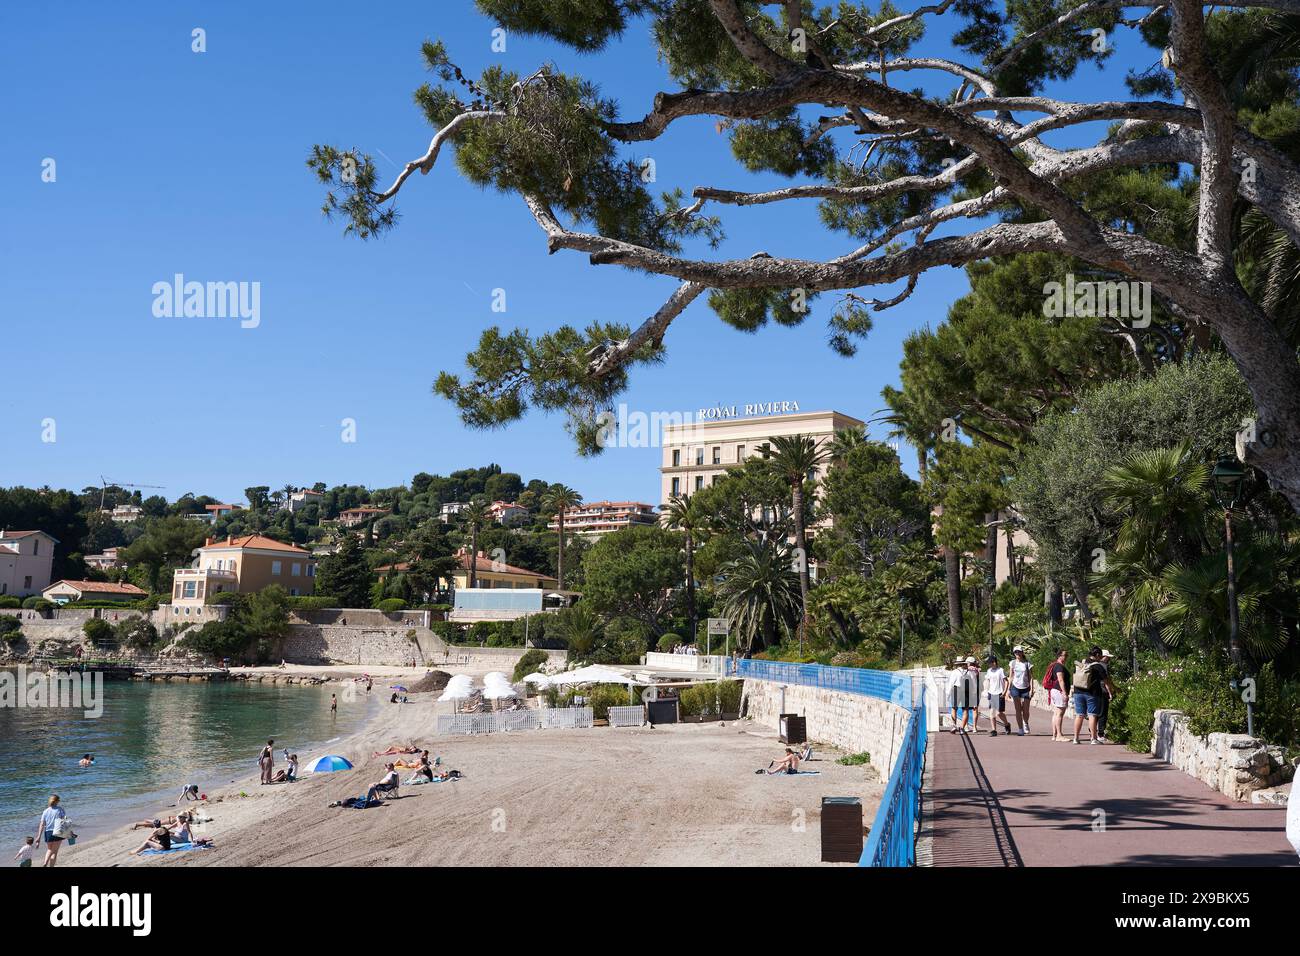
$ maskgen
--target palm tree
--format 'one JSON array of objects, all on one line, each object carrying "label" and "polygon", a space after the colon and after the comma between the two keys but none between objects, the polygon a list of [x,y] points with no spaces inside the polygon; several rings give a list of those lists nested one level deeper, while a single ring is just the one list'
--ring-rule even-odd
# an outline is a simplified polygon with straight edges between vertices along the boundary
[{"label": "palm tree", "polygon": [[693,643],[697,638],[698,628],[694,573],[694,552],[696,532],[706,525],[706,519],[689,494],[672,495],[666,510],[666,524],[670,529],[680,531],[684,533],[686,580],[688,611],[691,640]]},{"label": "palm tree", "polygon": [[799,585],[801,600],[800,637],[802,641],[808,618],[808,595],[810,588],[808,553],[804,515],[804,494],[805,482],[816,482],[816,469],[828,461],[828,453],[810,435],[775,436],[769,439],[771,451],[767,461],[768,468],[788,484],[791,490],[797,553],[799,560]]},{"label": "palm tree", "polygon": [[877,420],[892,426],[888,434],[890,438],[900,438],[912,445],[917,454],[918,478],[923,485],[927,477],[928,454],[935,446],[936,431],[935,423],[927,421],[919,406],[905,391],[886,386],[881,392],[888,407],[888,414],[877,413]]},{"label": "palm tree", "polygon": [[567,510],[579,506],[583,500],[582,496],[575,490],[565,485],[558,483],[551,486],[544,494],[541,501],[541,511],[547,515],[556,515],[558,523],[557,580],[560,591],[564,589],[564,531],[565,515]]},{"label": "palm tree", "polygon": [[855,448],[867,442],[865,427],[853,426],[842,429],[836,430],[830,445],[830,456],[833,461],[842,461]]},{"label": "palm tree", "polygon": [[547,631],[553,631],[567,643],[570,659],[581,659],[590,654],[602,634],[603,626],[599,616],[586,604],[580,602],[576,605],[557,611]]},{"label": "palm tree", "polygon": [[489,504],[486,499],[479,497],[471,499],[467,506],[459,513],[459,520],[463,530],[469,534],[468,588],[475,588],[477,584],[478,533],[490,523]]},{"label": "palm tree", "polygon": [[765,647],[776,644],[779,626],[787,627],[798,619],[802,606],[798,579],[792,570],[790,548],[783,542],[773,542],[765,546],[757,542],[748,542],[745,553],[724,565],[720,570],[723,579],[717,587],[717,594],[723,613],[733,620],[745,657],[751,656],[756,642]]}]

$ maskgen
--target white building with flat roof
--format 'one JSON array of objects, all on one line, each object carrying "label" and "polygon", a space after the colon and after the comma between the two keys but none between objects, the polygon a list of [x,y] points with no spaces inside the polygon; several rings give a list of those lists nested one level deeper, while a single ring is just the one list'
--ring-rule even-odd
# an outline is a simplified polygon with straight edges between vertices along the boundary
[{"label": "white building with flat roof", "polygon": [[[778,436],[808,435],[821,445],[830,442],[838,430],[864,427],[862,420],[834,411],[802,411],[796,402],[770,402],[754,405],[722,406],[700,410],[692,422],[666,425],[661,436],[661,503],[666,505],[674,494],[692,494],[711,485],[721,476],[755,454],[762,454],[762,448],[772,438]],[[816,477],[823,479],[827,465],[822,465]]]}]

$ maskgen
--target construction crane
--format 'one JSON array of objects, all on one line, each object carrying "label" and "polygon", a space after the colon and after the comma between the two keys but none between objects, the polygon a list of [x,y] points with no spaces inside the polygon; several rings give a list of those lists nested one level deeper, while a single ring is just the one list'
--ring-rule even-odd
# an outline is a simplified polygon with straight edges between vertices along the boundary
[{"label": "construction crane", "polygon": [[111,483],[116,487],[121,488],[165,490],[165,486],[158,486],[143,484],[138,484],[115,481],[107,478],[101,474],[101,501],[99,511],[102,516],[106,499],[106,495],[107,485]]}]

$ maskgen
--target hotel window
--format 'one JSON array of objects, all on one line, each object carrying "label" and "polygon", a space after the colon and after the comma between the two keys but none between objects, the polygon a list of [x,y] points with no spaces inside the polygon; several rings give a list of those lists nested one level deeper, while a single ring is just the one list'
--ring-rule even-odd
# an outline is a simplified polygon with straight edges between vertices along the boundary
[{"label": "hotel window", "polygon": [[738,463],[745,459],[746,446],[742,444],[737,446],[737,455],[736,459]]},{"label": "hotel window", "polygon": [[39,556],[40,552],[40,543],[39,539],[34,541],[34,545],[33,556]]},{"label": "hotel window", "polygon": [[701,491],[704,485],[704,476],[695,476],[695,491]]},{"label": "hotel window", "polygon": [[24,576],[24,590],[30,590],[32,586],[32,576]]},{"label": "hotel window", "polygon": [[301,576],[301,566],[298,562],[294,562],[291,566],[291,576]]},{"label": "hotel window", "polygon": [[186,599],[194,599],[196,596],[196,582],[192,581],[185,581],[183,588],[183,597]]},{"label": "hotel window", "polygon": [[307,577],[314,577],[315,567],[316,566],[308,564],[307,569]]},{"label": "hotel window", "polygon": [[675,496],[680,494],[680,478],[674,477],[671,482],[671,495]]},{"label": "hotel window", "polygon": [[674,449],[672,452],[672,467],[679,467],[681,462],[681,453],[680,449]]},{"label": "hotel window", "polygon": [[704,465],[704,451],[703,447],[696,448],[695,457],[695,465]]},{"label": "hotel window", "polygon": [[721,464],[721,450],[720,446],[714,446],[712,449],[712,464],[717,465]]},{"label": "hotel window", "polygon": [[273,560],[271,567],[271,572],[273,576],[281,575],[282,569],[281,561]]}]

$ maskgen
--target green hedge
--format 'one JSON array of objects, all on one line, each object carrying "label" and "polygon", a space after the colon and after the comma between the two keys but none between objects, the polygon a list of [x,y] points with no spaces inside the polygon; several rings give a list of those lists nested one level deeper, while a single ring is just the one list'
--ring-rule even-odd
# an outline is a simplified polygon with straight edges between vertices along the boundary
[{"label": "green hedge", "polygon": [[329,595],[310,595],[308,596],[290,596],[288,607],[294,611],[308,611],[334,609],[339,607],[338,599]]},{"label": "green hedge", "polygon": [[679,704],[681,716],[709,716],[727,713],[738,713],[742,692],[742,682],[731,680],[726,681],[709,682],[682,689],[679,695]]},{"label": "green hedge", "polygon": [[382,612],[387,613],[393,613],[403,611],[407,609],[408,605],[405,600],[398,598],[388,598],[378,602],[375,607]]},{"label": "green hedge", "polygon": [[598,684],[591,687],[586,693],[588,703],[593,709],[593,715],[595,719],[607,719],[610,706],[630,706],[637,702],[626,686],[617,684]]},{"label": "green hedge", "polygon": [[39,596],[31,596],[22,601],[22,608],[32,610],[45,611],[54,609],[56,605],[52,602]]},{"label": "green hedge", "polygon": [[0,595],[0,609],[17,609],[21,608],[22,603],[20,599],[12,595]]},{"label": "green hedge", "polygon": [[525,676],[538,670],[548,662],[549,658],[545,652],[539,649],[533,648],[526,651],[517,662],[512,675],[512,680],[517,682]]}]

